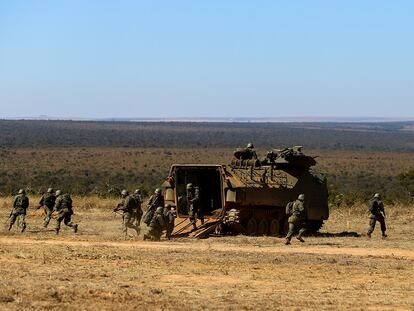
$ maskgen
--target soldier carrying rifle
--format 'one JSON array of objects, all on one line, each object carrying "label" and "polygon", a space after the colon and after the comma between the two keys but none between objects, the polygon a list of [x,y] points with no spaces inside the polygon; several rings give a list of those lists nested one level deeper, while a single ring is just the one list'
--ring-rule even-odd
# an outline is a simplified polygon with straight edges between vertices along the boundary
[{"label": "soldier carrying rifle", "polygon": [[144,216],[144,223],[148,226],[149,226],[151,222],[158,207],[160,207],[164,208],[165,203],[164,202],[164,198],[161,192],[161,189],[157,188],[155,191],[154,195],[151,196],[148,203],[147,211]]},{"label": "soldier carrying rifle", "polygon": [[194,187],[192,183],[188,183],[186,187],[187,193],[186,191],[189,216],[190,222],[192,223],[194,231],[195,230],[197,229],[196,222],[197,219],[200,219],[203,226],[204,222],[204,217],[201,210],[200,203],[200,192],[199,187]]},{"label": "soldier carrying rifle", "polygon": [[377,221],[380,222],[382,234],[382,237],[385,238],[387,237],[386,233],[385,214],[384,205],[382,201],[381,200],[381,196],[379,193],[375,193],[375,194],[372,201],[370,202],[369,211],[371,213],[370,218],[370,225],[367,234],[367,235],[370,239],[373,232]]},{"label": "soldier carrying rifle", "polygon": [[29,199],[26,195],[24,189],[20,189],[17,196],[15,197],[12,210],[9,217],[9,226],[8,230],[10,231],[15,222],[18,217],[20,217],[20,221],[22,226],[21,232],[24,232],[26,228],[25,215],[26,217],[27,210],[29,206]]},{"label": "soldier carrying rifle", "polygon": [[56,197],[53,189],[49,188],[45,194],[42,197],[37,208],[36,207],[37,210],[44,206],[45,214],[44,223],[43,225],[46,229],[51,219],[52,213],[53,213],[53,209],[55,205]]},{"label": "soldier carrying rifle", "polygon": [[121,211],[123,212],[123,224],[124,226],[123,231],[127,236],[127,229],[130,228],[135,229],[137,233],[138,236],[140,232],[139,226],[134,224],[133,222],[135,218],[136,205],[136,201],[133,197],[129,195],[128,191],[124,189],[121,193],[122,200],[114,210],[114,212]]}]

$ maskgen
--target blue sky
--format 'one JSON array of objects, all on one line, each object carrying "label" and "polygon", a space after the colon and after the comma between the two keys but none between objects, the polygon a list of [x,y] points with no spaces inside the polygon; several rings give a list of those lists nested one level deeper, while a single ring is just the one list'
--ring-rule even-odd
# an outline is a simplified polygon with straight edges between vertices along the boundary
[{"label": "blue sky", "polygon": [[414,117],[414,1],[245,1],[241,0],[109,1],[103,0],[73,1],[14,1],[0,0],[0,117],[34,117],[38,116],[99,118],[105,117],[265,117],[302,116],[335,116]]}]

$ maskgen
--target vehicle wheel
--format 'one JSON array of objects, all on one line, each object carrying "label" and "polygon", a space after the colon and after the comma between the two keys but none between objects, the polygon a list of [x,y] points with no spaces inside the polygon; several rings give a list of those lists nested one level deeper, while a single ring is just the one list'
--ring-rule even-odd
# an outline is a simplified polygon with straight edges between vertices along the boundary
[{"label": "vehicle wheel", "polygon": [[279,236],[280,226],[279,221],[277,219],[273,219],[270,223],[270,228],[269,232],[270,236]]},{"label": "vehicle wheel", "polygon": [[247,227],[247,234],[250,235],[255,235],[257,232],[257,222],[255,218],[251,218],[248,220]]},{"label": "vehicle wheel", "polygon": [[268,234],[268,224],[267,220],[263,219],[259,222],[258,229],[258,235],[263,236]]}]

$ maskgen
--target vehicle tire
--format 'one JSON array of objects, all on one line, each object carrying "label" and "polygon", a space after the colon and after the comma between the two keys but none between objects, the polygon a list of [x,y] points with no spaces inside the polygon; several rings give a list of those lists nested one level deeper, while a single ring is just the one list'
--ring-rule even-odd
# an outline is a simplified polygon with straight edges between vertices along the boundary
[{"label": "vehicle tire", "polygon": [[273,219],[270,223],[269,234],[271,236],[279,236],[280,234],[280,225],[278,220],[277,219]]},{"label": "vehicle tire", "polygon": [[255,218],[250,218],[247,223],[247,229],[246,231],[247,235],[256,235],[257,231],[257,222]]},{"label": "vehicle tire", "polygon": [[263,236],[267,235],[268,234],[268,230],[269,226],[268,225],[268,221],[265,219],[261,219],[263,220],[260,220],[258,227],[258,235]]}]

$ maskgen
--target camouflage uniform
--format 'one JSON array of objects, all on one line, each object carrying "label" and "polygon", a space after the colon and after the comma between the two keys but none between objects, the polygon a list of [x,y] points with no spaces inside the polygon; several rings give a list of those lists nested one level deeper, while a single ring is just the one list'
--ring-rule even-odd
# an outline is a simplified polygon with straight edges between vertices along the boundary
[{"label": "camouflage uniform", "polygon": [[164,209],[163,212],[166,225],[166,237],[169,239],[171,239],[171,235],[173,231],[174,227],[175,220],[176,216],[176,212],[174,208],[170,207],[172,206],[168,204]]},{"label": "camouflage uniform", "polygon": [[200,192],[199,187],[194,187],[190,186],[189,188],[187,185],[187,203],[189,206],[189,218],[195,230],[197,228],[196,225],[196,219],[200,219],[202,224],[204,224],[204,217],[201,210],[200,203]]},{"label": "camouflage uniform", "polygon": [[123,232],[126,233],[128,228],[131,228],[137,231],[138,236],[139,234],[139,226],[135,225],[134,223],[136,208],[136,202],[133,196],[126,194],[126,195],[122,200],[120,204],[118,204],[118,210],[122,210],[123,214],[123,223],[124,227]]},{"label": "camouflage uniform", "polygon": [[246,151],[248,151],[248,158],[251,159],[258,159],[257,154],[252,143],[249,143],[246,148]]},{"label": "camouflage uniform", "polygon": [[133,197],[135,201],[136,208],[134,212],[134,217],[136,221],[135,225],[139,227],[143,213],[141,206],[142,206],[142,199],[140,194],[138,193],[134,193]]},{"label": "camouflage uniform", "polygon": [[74,213],[73,214],[73,209],[72,200],[69,194],[59,194],[56,199],[54,210],[58,212],[58,214],[56,220],[56,226],[55,228],[56,234],[60,234],[59,233],[61,226],[61,222],[63,221],[66,226],[71,227],[74,231],[76,233],[78,229],[78,225],[73,223],[72,224],[71,218]]},{"label": "camouflage uniform", "polygon": [[148,205],[147,211],[144,216],[144,222],[148,227],[149,225],[152,220],[156,210],[159,207],[164,207],[165,203],[164,198],[160,191],[159,191],[158,195],[157,193],[151,196],[149,200]]},{"label": "camouflage uniform", "polygon": [[164,229],[166,229],[166,224],[165,217],[163,211],[164,211],[164,207],[159,206],[156,210],[152,219],[149,225],[150,229],[148,233],[144,235],[144,240],[150,239],[151,240],[156,241],[160,241],[160,238]]},{"label": "camouflage uniform", "polygon": [[383,238],[384,237],[388,236],[385,234],[386,229],[385,218],[385,214],[383,202],[381,201],[379,197],[374,197],[374,199],[370,202],[369,209],[370,214],[371,212],[370,219],[369,228],[367,234],[369,238],[374,231],[377,220],[379,222],[380,222],[382,234]]},{"label": "camouflage uniform", "polygon": [[46,192],[42,197],[39,203],[39,208],[43,206],[44,206],[45,210],[45,214],[44,223],[43,225],[45,229],[46,228],[50,222],[53,211],[53,209],[55,205],[56,198],[55,194],[51,192]]},{"label": "camouflage uniform", "polygon": [[293,204],[292,210],[292,214],[288,219],[289,226],[289,230],[286,236],[286,244],[290,244],[290,242],[295,232],[299,229],[299,232],[297,238],[299,241],[304,242],[302,236],[306,229],[304,226],[305,210],[304,200],[297,199]]},{"label": "camouflage uniform", "polygon": [[24,191],[20,190],[18,195],[16,196],[14,200],[12,212],[11,212],[9,220],[9,226],[8,230],[12,230],[11,229],[15,222],[18,216],[20,219],[22,227],[21,231],[24,232],[26,228],[25,215],[26,217],[27,210],[29,206],[29,198],[25,195]]}]

